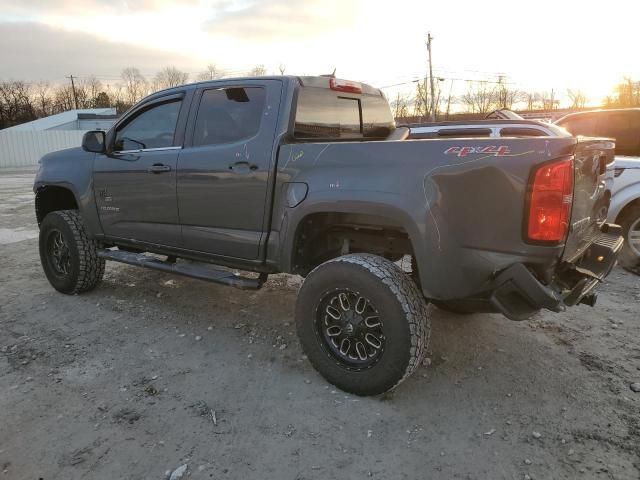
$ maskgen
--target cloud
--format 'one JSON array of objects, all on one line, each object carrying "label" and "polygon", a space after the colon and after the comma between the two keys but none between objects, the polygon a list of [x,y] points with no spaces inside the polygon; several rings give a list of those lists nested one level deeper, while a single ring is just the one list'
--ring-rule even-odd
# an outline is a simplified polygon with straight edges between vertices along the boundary
[{"label": "cloud", "polygon": [[194,6],[198,4],[198,0],[86,0],[82,1],[74,0],[23,0],[3,0],[2,14],[33,17],[39,17],[49,15],[62,15],[89,16],[103,14],[123,14],[160,11],[172,8]]},{"label": "cloud", "polygon": [[238,2],[226,7],[222,4],[218,4],[212,17],[203,23],[203,29],[212,35],[233,36],[249,40],[270,40],[286,38],[293,41],[318,35],[340,31],[354,25],[364,5],[363,0],[306,0],[302,3],[298,0],[250,0],[238,6]]},{"label": "cloud", "polygon": [[20,23],[0,23],[0,80],[9,78],[33,81],[38,80],[60,81],[70,74],[82,76],[95,75],[104,77],[105,81],[111,80],[116,81],[122,69],[128,66],[138,67],[144,74],[151,74],[168,64],[189,71],[199,66],[193,58],[123,43],[110,42],[88,34],[67,31],[36,23]]}]

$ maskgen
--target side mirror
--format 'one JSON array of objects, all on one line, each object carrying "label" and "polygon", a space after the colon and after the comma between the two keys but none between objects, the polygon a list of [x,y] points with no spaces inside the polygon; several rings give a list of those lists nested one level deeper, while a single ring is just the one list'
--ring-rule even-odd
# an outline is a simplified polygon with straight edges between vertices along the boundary
[{"label": "side mirror", "polygon": [[82,149],[88,152],[99,153],[105,153],[106,149],[106,140],[105,131],[96,130],[94,131],[89,131],[84,134],[82,141]]}]

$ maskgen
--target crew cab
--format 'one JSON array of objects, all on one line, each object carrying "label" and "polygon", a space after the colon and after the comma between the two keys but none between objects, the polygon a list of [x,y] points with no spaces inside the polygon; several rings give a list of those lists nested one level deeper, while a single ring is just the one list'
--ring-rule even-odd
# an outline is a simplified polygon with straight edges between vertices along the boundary
[{"label": "crew cab", "polygon": [[[95,289],[103,275],[106,259],[248,289],[260,288],[270,273],[285,272],[306,277],[298,295],[295,317],[299,339],[311,363],[331,384],[360,395],[378,394],[397,387],[419,364],[430,339],[430,301],[459,310],[500,312],[514,321],[528,318],[542,308],[558,311],[578,303],[595,303],[595,287],[610,273],[623,242],[619,227],[598,221],[596,213],[604,197],[604,173],[615,149],[609,139],[578,139],[561,129],[552,129],[550,136],[475,137],[464,132],[433,139],[408,139],[410,129],[396,126],[387,102],[380,90],[361,83],[327,77],[286,76],[219,80],[186,85],[155,93],[130,109],[108,132],[87,132],[82,147],[43,156],[34,184],[42,266],[52,286],[67,295]],[[397,261],[410,256],[412,269],[402,270]],[[504,128],[520,125],[504,119]]]},{"label": "crew cab", "polygon": [[601,136],[615,138],[615,165],[611,166],[611,173],[606,195],[610,197],[610,206],[608,210],[608,221],[622,226],[625,245],[619,256],[619,261],[622,266],[640,274],[640,108],[627,108],[625,109],[593,110],[569,114],[556,121],[557,125],[564,128],[574,135]]}]

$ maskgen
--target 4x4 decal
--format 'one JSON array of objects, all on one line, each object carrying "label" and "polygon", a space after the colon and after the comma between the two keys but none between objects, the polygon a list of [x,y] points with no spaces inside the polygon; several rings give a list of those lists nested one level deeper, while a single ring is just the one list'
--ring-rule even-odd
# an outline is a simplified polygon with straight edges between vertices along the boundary
[{"label": "4x4 decal", "polygon": [[465,157],[471,154],[484,154],[488,156],[494,156],[498,157],[503,156],[511,156],[511,152],[508,146],[504,145],[499,146],[485,146],[479,147],[463,146],[452,146],[443,152],[447,155],[455,155],[459,157]]}]

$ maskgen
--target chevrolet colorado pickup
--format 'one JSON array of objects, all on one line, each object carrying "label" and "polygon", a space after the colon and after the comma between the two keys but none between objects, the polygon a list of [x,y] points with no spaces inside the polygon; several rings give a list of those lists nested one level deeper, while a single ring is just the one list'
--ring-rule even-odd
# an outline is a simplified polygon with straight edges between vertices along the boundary
[{"label": "chevrolet colorado pickup", "polygon": [[[327,77],[281,77],[227,79],[193,84],[154,93],[130,109],[108,132],[87,132],[82,147],[53,153],[42,158],[34,185],[40,256],[45,274],[54,288],[69,295],[94,289],[103,276],[106,259],[249,289],[258,289],[270,273],[284,272],[305,276],[296,304],[296,327],[301,344],[311,363],[327,380],[346,391],[361,395],[379,394],[394,388],[418,367],[430,337],[429,301],[457,309],[500,312],[510,319],[526,319],[542,308],[558,311],[580,302],[594,304],[594,288],[612,269],[623,243],[619,227],[598,221],[596,211],[604,195],[603,175],[615,149],[612,140],[576,138],[558,127],[548,136],[537,136],[518,122],[502,121],[508,136],[480,138],[465,129],[455,129],[433,139],[409,140],[409,128],[396,128],[388,103],[380,91],[364,84]],[[397,261],[410,258],[411,268],[401,269]]]}]

